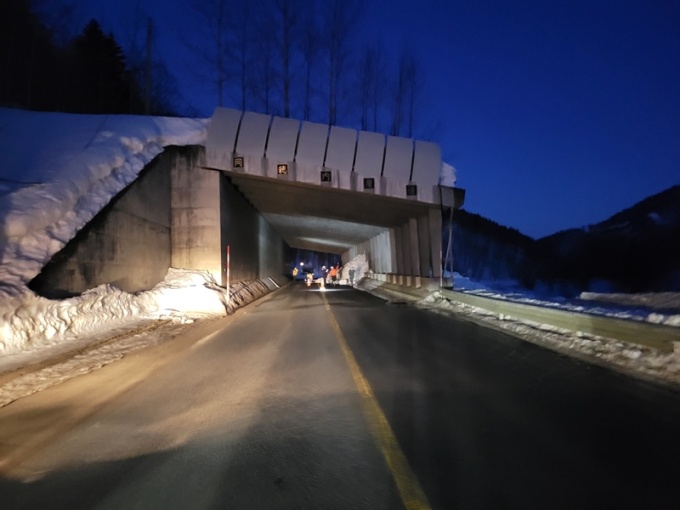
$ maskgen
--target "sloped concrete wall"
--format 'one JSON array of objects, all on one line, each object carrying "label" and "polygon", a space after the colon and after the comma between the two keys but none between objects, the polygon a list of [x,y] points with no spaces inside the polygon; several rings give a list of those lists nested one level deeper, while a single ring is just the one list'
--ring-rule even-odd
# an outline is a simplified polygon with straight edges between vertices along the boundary
[{"label": "sloped concrete wall", "polygon": [[206,270],[212,273],[218,283],[226,285],[226,245],[231,245],[231,283],[284,275],[284,242],[275,230],[241,194],[221,172],[201,168],[206,155],[203,146],[168,147],[142,171],[137,180],[120,193],[53,258],[29,285],[34,291],[47,297],[58,298],[76,295],[102,284],[109,284],[128,292],[150,289],[164,278],[169,267]]},{"label": "sloped concrete wall", "polygon": [[165,277],[170,264],[170,166],[173,159],[165,152],[154,159],[140,174],[137,180],[121,192],[101,211],[61,250],[52,259],[28,286],[40,294],[55,298],[76,295],[106,282],[129,293],[151,288]]}]

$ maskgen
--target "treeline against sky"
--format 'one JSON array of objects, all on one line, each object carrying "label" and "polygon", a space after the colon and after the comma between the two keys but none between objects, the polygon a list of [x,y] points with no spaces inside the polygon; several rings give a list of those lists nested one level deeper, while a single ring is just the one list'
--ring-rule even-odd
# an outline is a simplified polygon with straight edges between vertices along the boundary
[{"label": "treeline against sky", "polygon": [[[680,291],[680,260],[677,255],[680,250],[680,184],[645,199],[602,222],[585,228],[565,230],[537,240],[527,237],[514,229],[502,226],[481,216],[461,210],[454,211],[452,218],[453,239],[452,256],[447,259],[447,268],[478,281],[515,281],[523,287],[554,296],[574,297],[585,291],[635,293]],[[448,243],[449,222],[447,218],[444,227],[444,248]]]},{"label": "treeline against sky", "polygon": [[[424,70],[406,40],[391,48],[384,45],[363,22],[368,4],[360,0],[186,0],[175,13],[183,27],[157,26],[152,13],[125,11],[127,3],[120,3],[120,27],[144,27],[122,45],[94,19],[80,27],[72,23],[84,9],[76,0],[9,0],[0,2],[0,105],[38,110],[86,113],[140,113],[193,115],[177,98],[192,103],[191,93],[209,95],[210,104],[409,137],[431,138],[418,123],[424,91]],[[177,90],[176,81],[162,57],[171,53],[173,72],[190,74],[199,85],[195,92]],[[158,48],[160,31],[172,33],[171,43],[164,37],[165,48]]]},{"label": "treeline against sky", "polygon": [[146,94],[141,82],[142,74],[128,65],[122,49],[111,34],[105,34],[96,20],[90,21],[76,37],[62,45],[56,45],[54,35],[40,20],[33,10],[31,0],[13,0],[0,2],[0,105],[43,111],[57,111],[79,113],[139,113],[170,114],[172,109],[156,94]]},{"label": "treeline against sky", "polygon": [[191,3],[191,24],[200,29],[192,31],[187,44],[195,56],[196,68],[212,86],[217,105],[336,125],[353,126],[360,129],[411,137],[416,135],[419,106],[424,83],[422,66],[405,40],[397,42],[398,47],[390,48],[381,43],[363,22],[369,3],[359,0],[197,0]]}]

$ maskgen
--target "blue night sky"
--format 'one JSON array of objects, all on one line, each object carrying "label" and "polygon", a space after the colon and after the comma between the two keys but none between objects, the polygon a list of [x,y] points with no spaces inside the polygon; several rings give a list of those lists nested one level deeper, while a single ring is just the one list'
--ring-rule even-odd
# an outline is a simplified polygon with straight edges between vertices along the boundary
[{"label": "blue night sky", "polygon": [[[397,53],[405,44],[417,54],[424,69],[425,91],[422,98],[419,133],[441,144],[443,159],[458,169],[457,185],[467,189],[465,209],[536,238],[564,229],[597,223],[640,200],[680,182],[680,3],[676,0],[400,0],[366,0],[359,38],[367,42],[377,38]],[[214,94],[205,89],[191,72],[176,36],[182,29],[183,0],[128,0],[117,2],[80,0],[82,23],[95,16],[107,31],[113,31],[123,48],[132,16],[120,13],[134,11],[135,5],[154,18],[159,53],[173,71],[189,111],[207,118],[215,107]]]}]

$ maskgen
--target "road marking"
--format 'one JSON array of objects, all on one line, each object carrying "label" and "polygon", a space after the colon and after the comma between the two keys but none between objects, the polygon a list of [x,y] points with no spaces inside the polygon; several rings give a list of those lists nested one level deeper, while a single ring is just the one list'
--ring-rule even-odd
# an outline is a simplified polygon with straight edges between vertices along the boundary
[{"label": "road marking", "polygon": [[197,348],[201,346],[210,341],[223,331],[219,330],[218,330],[199,340],[190,347],[192,350]]},{"label": "road marking", "polygon": [[371,432],[383,455],[396,484],[402,501],[407,510],[419,510],[430,509],[431,507],[406,458],[400,447],[392,429],[379,404],[369,383],[363,375],[355,358],[333,313],[325,295],[322,295],[329,315],[331,324],[353,377],[355,384],[362,399],[362,406]]}]

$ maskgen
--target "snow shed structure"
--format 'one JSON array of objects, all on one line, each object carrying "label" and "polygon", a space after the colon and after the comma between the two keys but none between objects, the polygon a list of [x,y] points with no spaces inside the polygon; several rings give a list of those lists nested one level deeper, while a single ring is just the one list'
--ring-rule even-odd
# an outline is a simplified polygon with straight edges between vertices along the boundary
[{"label": "snow shed structure", "polygon": [[[255,207],[290,247],[339,254],[345,262],[360,253],[365,253],[374,272],[419,278],[439,278],[441,274],[442,225],[441,206],[455,204],[453,189],[438,185],[442,162],[440,147],[434,143],[267,115],[218,107],[211,118],[205,148],[205,169],[227,175],[231,182]],[[192,178],[200,181],[203,177],[195,172]]]},{"label": "snow shed structure", "polygon": [[223,286],[227,281],[227,247],[230,251],[229,271],[232,282],[276,277],[288,272],[285,264],[286,246],[341,255],[344,262],[364,253],[376,277],[414,286],[438,285],[441,274],[442,205],[457,204],[454,189],[437,186],[442,162],[437,144],[309,122],[220,108],[212,116],[202,145],[165,145],[163,150],[139,172],[136,179],[116,194],[42,269],[30,284],[35,291],[54,298],[77,294],[105,283],[129,292],[149,289],[161,280],[169,267],[206,270]]}]

